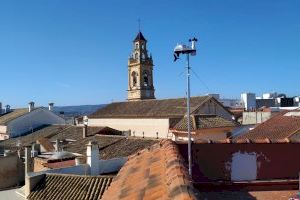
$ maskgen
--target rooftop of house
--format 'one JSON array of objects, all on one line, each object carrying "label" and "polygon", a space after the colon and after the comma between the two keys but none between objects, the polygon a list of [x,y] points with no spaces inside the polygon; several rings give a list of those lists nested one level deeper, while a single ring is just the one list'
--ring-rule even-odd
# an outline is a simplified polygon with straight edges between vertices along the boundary
[{"label": "rooftop of house", "polygon": [[12,109],[11,111],[0,116],[0,125],[6,125],[11,121],[28,113],[28,109],[24,108],[20,108],[22,109]]},{"label": "rooftop of house", "polygon": [[47,139],[45,138],[40,138],[36,140],[38,144],[42,145],[45,150],[45,151],[50,152],[54,151],[55,149],[54,145]]},{"label": "rooftop of house", "polygon": [[[90,141],[97,140],[99,145],[100,151],[100,159],[109,159],[119,157],[123,157],[128,156],[140,150],[158,142],[158,140],[152,139],[142,138],[128,137],[116,135],[98,135],[97,133],[103,129],[103,127],[88,127],[88,137],[83,138],[83,127],[67,125],[53,125],[49,126],[43,127],[36,131],[30,134],[16,138],[11,138],[0,142],[0,149],[16,150],[17,149],[24,146],[28,146],[37,141],[40,141],[42,137],[49,141],[54,142],[58,139],[61,144],[62,149],[73,153],[77,153],[85,155],[86,149],[86,144]],[[18,148],[17,146],[18,142],[20,144]]]},{"label": "rooftop of house", "polygon": [[[227,120],[219,116],[215,115],[191,115],[190,120],[190,124],[192,132],[193,131],[203,129],[221,128],[226,127],[233,127],[237,126],[234,122]],[[180,120],[174,127],[171,127],[171,129],[186,131],[187,129],[187,116],[186,116]]]},{"label": "rooftop of house", "polygon": [[121,157],[126,157],[131,155],[137,152],[154,144],[159,142],[159,140],[142,138],[129,137],[119,136],[112,136],[97,135],[83,139],[75,141],[77,142],[70,143],[64,146],[64,148],[66,151],[78,153],[84,155],[85,155],[86,149],[86,144],[90,141],[96,141],[98,142],[100,157],[102,159],[109,159]]},{"label": "rooftop of house", "polygon": [[125,164],[114,179],[111,185],[103,196],[103,200],[114,199],[146,199],[150,200],[158,199],[162,199],[166,200],[171,199],[177,200],[178,199],[197,199],[197,192],[193,187],[190,179],[183,159],[179,153],[176,144],[169,140],[162,140],[162,141],[129,157],[128,161]]},{"label": "rooftop of house", "polygon": [[252,142],[268,141],[276,143],[277,142],[284,141],[288,142],[290,141],[299,140],[300,136],[299,137],[300,131],[300,110],[296,110],[294,111],[283,111],[278,113],[268,120],[262,123],[257,125],[255,128],[244,134],[236,136],[233,140],[237,142],[247,141],[248,140]]},{"label": "rooftop of house", "polygon": [[46,174],[45,176],[29,195],[28,198],[30,200],[47,200],[76,199],[82,199],[89,200],[100,199],[111,183],[114,176],[81,176],[75,175],[53,174]]},{"label": "rooftop of house", "polygon": [[[78,126],[66,125],[50,125],[48,126],[42,126],[35,130],[34,132],[20,137],[12,138],[6,140],[0,141],[0,146],[8,148],[11,147],[15,147],[18,142],[21,146],[28,146],[42,138],[46,138],[52,142],[56,140],[57,139],[62,140],[66,139],[73,140],[77,140],[83,137],[83,127]],[[103,130],[103,127],[88,127],[88,136],[91,136],[96,134]]]},{"label": "rooftop of house", "polygon": [[[91,118],[162,118],[183,117],[186,113],[186,98],[175,98],[177,99],[145,100],[136,101],[120,102],[112,103],[100,109],[94,113],[88,116]],[[198,108],[206,102],[213,99],[215,100],[215,102],[222,106],[217,100],[210,96],[199,96],[197,97],[191,97],[190,102],[191,113],[196,114]]]}]

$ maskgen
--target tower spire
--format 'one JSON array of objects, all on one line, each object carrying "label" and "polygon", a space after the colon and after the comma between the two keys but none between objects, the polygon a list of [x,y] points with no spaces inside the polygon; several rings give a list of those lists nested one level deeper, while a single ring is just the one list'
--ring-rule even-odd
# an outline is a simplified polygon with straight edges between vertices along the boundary
[{"label": "tower spire", "polygon": [[153,63],[152,56],[150,59],[147,47],[147,41],[141,32],[139,31],[133,42],[133,48],[132,53],[128,61],[128,100],[131,101],[141,100],[148,99],[155,99],[154,92],[155,91],[153,83]]}]

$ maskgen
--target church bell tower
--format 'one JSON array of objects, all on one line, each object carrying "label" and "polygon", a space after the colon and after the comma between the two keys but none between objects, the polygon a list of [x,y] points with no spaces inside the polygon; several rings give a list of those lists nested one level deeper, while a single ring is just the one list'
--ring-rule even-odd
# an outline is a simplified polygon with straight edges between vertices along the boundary
[{"label": "church bell tower", "polygon": [[130,57],[128,61],[128,101],[134,101],[148,99],[155,99],[154,92],[155,90],[153,84],[153,62],[151,54],[148,56],[147,45],[147,41],[141,32],[139,32],[133,42],[133,50]]}]

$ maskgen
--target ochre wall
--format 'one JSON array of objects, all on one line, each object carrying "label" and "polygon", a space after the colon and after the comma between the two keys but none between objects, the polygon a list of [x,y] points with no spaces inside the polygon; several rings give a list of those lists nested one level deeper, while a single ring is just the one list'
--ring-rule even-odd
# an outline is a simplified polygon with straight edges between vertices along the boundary
[{"label": "ochre wall", "polygon": [[[238,154],[241,155],[256,155],[256,163],[257,169],[256,176],[256,180],[279,179],[298,179],[300,170],[300,161],[299,157],[300,149],[300,143],[283,143],[273,144],[267,143],[259,144],[255,143],[243,144],[232,143],[226,144],[211,144],[205,143],[199,144],[192,144],[193,170],[193,176],[194,180],[199,181],[229,180],[231,180],[232,174],[232,166],[233,156]],[[178,144],[180,151],[187,160],[187,144]],[[247,173],[247,169],[243,163],[240,164],[245,167],[244,172]],[[243,171],[242,167],[241,171]]]}]

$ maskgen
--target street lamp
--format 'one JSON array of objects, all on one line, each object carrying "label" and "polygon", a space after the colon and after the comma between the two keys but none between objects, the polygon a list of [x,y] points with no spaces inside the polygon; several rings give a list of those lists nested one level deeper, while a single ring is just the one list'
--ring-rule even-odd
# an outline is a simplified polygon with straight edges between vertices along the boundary
[{"label": "street lamp", "polygon": [[187,65],[186,69],[187,83],[187,118],[188,138],[188,161],[189,171],[189,175],[192,176],[192,165],[191,146],[191,133],[190,128],[191,130],[190,123],[190,70],[189,59],[189,55],[194,56],[196,55],[196,48],[195,44],[197,41],[196,37],[192,39],[189,39],[189,42],[191,42],[191,47],[183,44],[177,44],[177,45],[174,50],[174,62],[178,59],[179,59],[180,54],[186,54]]}]

